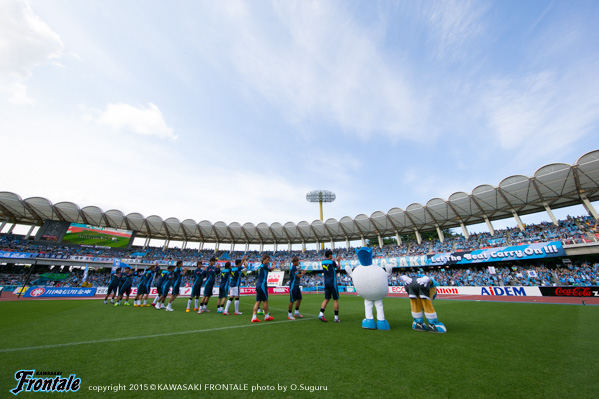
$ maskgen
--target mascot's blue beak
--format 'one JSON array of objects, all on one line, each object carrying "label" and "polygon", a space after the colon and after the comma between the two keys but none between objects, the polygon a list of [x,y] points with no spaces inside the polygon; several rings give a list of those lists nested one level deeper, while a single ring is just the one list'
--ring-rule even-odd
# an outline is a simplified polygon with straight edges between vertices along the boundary
[{"label": "mascot's blue beak", "polygon": [[372,248],[367,247],[363,247],[355,250],[358,257],[358,259],[361,265],[366,266],[372,265]]}]

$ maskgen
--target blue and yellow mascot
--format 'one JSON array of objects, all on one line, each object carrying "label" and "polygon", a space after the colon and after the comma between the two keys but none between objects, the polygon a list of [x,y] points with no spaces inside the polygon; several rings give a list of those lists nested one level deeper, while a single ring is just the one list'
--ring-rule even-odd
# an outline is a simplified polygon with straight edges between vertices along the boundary
[{"label": "blue and yellow mascot", "polygon": [[[437,333],[445,333],[447,330],[444,324],[438,321],[436,312],[431,301],[436,297],[436,284],[434,280],[427,276],[421,275],[415,278],[403,274],[400,278],[404,282],[404,286],[411,302],[411,311],[413,319],[412,329],[416,331],[427,331]],[[425,324],[423,315],[426,317],[428,324]]]}]

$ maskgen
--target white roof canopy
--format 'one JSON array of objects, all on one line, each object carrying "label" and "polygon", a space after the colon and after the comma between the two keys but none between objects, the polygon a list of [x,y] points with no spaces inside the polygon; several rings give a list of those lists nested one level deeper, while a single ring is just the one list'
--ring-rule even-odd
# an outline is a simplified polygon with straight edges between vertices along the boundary
[{"label": "white roof canopy", "polygon": [[180,221],[173,217],[165,219],[156,215],[145,217],[138,213],[125,214],[118,210],[104,211],[94,206],[81,207],[71,202],[52,203],[45,198],[35,197],[24,199],[11,192],[0,192],[0,221],[31,225],[42,225],[45,220],[56,220],[138,231],[137,237],[175,240],[245,244],[272,244],[351,241],[380,236],[384,237],[421,231],[459,227],[461,221],[465,225],[484,223],[485,217],[492,221],[512,217],[512,210],[521,215],[545,211],[545,204],[553,209],[580,204],[583,198],[593,201],[599,200],[599,150],[594,150],[580,157],[575,164],[549,164],[538,169],[532,177],[517,175],[504,178],[498,186],[480,185],[469,194],[465,192],[456,192],[447,199],[433,198],[424,205],[416,203],[410,204],[406,209],[392,208],[386,213],[378,211],[369,216],[361,214],[353,218],[329,219],[325,221],[301,222],[246,224],[202,221],[198,222],[191,219]]}]

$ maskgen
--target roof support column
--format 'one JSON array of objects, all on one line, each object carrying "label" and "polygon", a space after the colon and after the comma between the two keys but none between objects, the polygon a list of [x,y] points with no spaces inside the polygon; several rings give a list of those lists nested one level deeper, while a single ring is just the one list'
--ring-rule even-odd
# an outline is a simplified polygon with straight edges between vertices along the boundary
[{"label": "roof support column", "polygon": [[331,238],[331,250],[335,250],[335,244],[333,240]]},{"label": "roof support column", "polygon": [[245,252],[249,252],[249,242],[247,242],[245,248]]},{"label": "roof support column", "polygon": [[422,239],[421,235],[417,229],[415,228],[414,230],[418,244],[420,245],[422,243]]},{"label": "roof support column", "polygon": [[231,245],[230,251],[233,252],[234,252],[235,248],[235,242],[232,242]]},{"label": "roof support column", "polygon": [[383,240],[381,236],[382,235],[378,235],[378,239],[379,247],[382,248],[383,246]]},{"label": "roof support column", "polygon": [[13,223],[9,230],[8,229],[7,234],[12,234],[13,231],[16,225],[16,223]]},{"label": "roof support column", "polygon": [[204,246],[205,243],[202,241],[201,241],[199,246],[199,250],[203,250]]},{"label": "roof support column", "polygon": [[519,216],[515,210],[513,209],[511,209],[511,212],[516,221],[518,226],[520,230],[520,231],[524,231],[525,229],[521,220]]},{"label": "roof support column", "polygon": [[550,218],[555,226],[558,226],[558,222],[555,217],[551,209],[547,203],[543,201],[543,205]]},{"label": "roof support column", "polygon": [[220,244],[221,243],[217,241],[215,245],[215,252],[219,250]]},{"label": "roof support column", "polygon": [[147,237],[144,243],[144,249],[146,249],[149,245],[150,241],[150,237]]},{"label": "roof support column", "polygon": [[461,228],[465,238],[468,239],[469,239],[469,233],[466,227],[462,221],[460,221]]},{"label": "roof support column", "polygon": [[302,252],[304,253],[306,250],[306,245],[305,241],[302,241]]},{"label": "roof support column", "polygon": [[350,242],[348,237],[346,235],[346,241],[345,239],[346,247],[348,250],[350,247]]},{"label": "roof support column", "polygon": [[182,250],[185,250],[187,247],[187,241],[183,241],[182,246]]},{"label": "roof support column", "polygon": [[495,235],[495,231],[493,226],[491,222],[486,215],[484,215],[484,219],[491,235],[493,236]]},{"label": "roof support column", "polygon": [[444,235],[438,224],[435,225],[437,231],[440,242],[443,243],[444,241]]},{"label": "roof support column", "polygon": [[263,252],[264,250],[264,244],[262,241],[260,244],[260,252]]},{"label": "roof support column", "polygon": [[277,252],[278,248],[278,244],[276,241],[274,244],[274,252]]},{"label": "roof support column", "polygon": [[291,241],[288,241],[288,251],[291,252],[292,252],[292,245]]},{"label": "roof support column", "polygon": [[362,246],[362,247],[366,247],[366,241],[363,235],[361,236]]},{"label": "roof support column", "polygon": [[168,249],[170,242],[170,240],[166,239],[168,240],[165,240],[163,248],[164,248],[164,250]]},{"label": "roof support column", "polygon": [[29,230],[26,236],[25,235],[25,239],[27,239],[27,241],[30,237],[32,232],[35,227],[35,225],[32,225]]},{"label": "roof support column", "polygon": [[6,222],[2,222],[2,224],[0,226],[0,232],[3,230],[6,224]]},{"label": "roof support column", "polygon": [[599,220],[599,216],[597,212],[586,196],[587,195],[581,194],[580,195],[580,196],[582,203],[584,207],[587,211],[589,215],[593,217],[595,220]]},{"label": "roof support column", "polygon": [[395,237],[398,245],[401,245],[402,243],[401,237],[398,231],[394,232],[396,233]]}]

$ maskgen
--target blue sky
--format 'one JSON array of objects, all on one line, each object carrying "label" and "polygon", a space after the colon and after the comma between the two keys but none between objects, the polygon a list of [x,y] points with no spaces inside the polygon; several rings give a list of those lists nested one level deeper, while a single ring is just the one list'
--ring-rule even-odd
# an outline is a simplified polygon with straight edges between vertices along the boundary
[{"label": "blue sky", "polygon": [[540,166],[555,162],[574,163],[578,157],[599,147],[599,29],[599,4],[595,1],[183,1],[113,1],[5,0],[0,3],[0,126],[4,169],[0,190],[14,192],[25,198],[42,195],[54,203],[64,201],[150,215],[217,222],[310,222],[318,218],[318,206],[305,201],[306,192],[324,188],[336,192],[337,200],[325,207],[325,219],[366,214],[449,196],[456,191],[471,192],[478,184],[496,184],[512,174],[532,175]]}]

